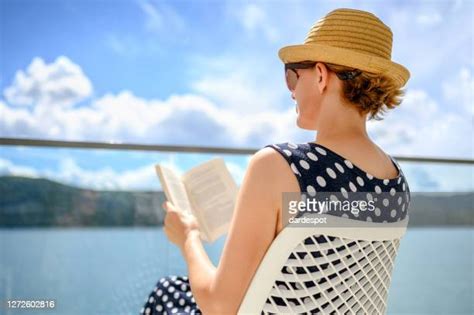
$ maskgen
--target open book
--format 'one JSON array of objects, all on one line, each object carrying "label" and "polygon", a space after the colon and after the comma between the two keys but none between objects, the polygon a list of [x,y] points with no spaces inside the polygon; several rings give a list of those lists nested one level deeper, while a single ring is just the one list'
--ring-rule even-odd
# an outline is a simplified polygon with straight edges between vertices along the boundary
[{"label": "open book", "polygon": [[186,213],[194,215],[199,223],[201,239],[207,242],[212,242],[228,231],[237,197],[238,188],[226,166],[225,162],[223,158],[214,158],[191,169],[182,175],[178,174],[171,169],[159,164],[155,164],[155,169],[160,180],[163,189],[168,200],[179,209]]}]

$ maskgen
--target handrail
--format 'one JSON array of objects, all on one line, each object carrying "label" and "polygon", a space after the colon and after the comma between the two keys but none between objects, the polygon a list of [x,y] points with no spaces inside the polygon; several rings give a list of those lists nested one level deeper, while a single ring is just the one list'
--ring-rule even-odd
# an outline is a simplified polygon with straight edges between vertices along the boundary
[{"label": "handrail", "polygon": [[[253,154],[261,148],[236,148],[226,147],[192,146],[166,145],[134,144],[130,143],[106,142],[71,141],[24,138],[10,138],[0,137],[0,145],[48,147],[73,148],[100,149],[127,150],[150,151],[184,152],[189,153],[211,153],[234,154],[242,154],[244,155]],[[450,158],[427,157],[405,156],[393,156],[398,161],[416,162],[437,163],[468,164],[474,164],[474,159]]]}]

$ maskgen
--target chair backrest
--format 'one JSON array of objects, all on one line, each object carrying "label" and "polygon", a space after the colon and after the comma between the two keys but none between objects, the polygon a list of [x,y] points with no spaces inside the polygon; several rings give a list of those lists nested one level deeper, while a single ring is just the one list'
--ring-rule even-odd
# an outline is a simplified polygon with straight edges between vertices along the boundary
[{"label": "chair backrest", "polygon": [[[359,313],[382,314],[386,312],[386,304],[392,272],[400,241],[406,230],[408,216],[403,220],[391,223],[382,223],[366,222],[334,216],[325,215],[329,223],[308,227],[287,225],[277,236],[267,251],[253,278],[239,309],[238,314],[297,313]],[[319,213],[310,216],[320,217]]]}]

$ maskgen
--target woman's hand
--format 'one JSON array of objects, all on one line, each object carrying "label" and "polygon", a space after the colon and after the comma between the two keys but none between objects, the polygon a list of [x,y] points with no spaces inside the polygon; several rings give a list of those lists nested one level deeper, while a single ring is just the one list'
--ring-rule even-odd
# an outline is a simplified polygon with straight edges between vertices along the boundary
[{"label": "woman's hand", "polygon": [[187,236],[190,231],[195,230],[199,231],[199,226],[197,221],[195,217],[191,214],[187,214],[178,209],[169,201],[165,201],[162,205],[166,212],[163,229],[168,238],[171,242],[176,244],[181,250],[183,246]]}]

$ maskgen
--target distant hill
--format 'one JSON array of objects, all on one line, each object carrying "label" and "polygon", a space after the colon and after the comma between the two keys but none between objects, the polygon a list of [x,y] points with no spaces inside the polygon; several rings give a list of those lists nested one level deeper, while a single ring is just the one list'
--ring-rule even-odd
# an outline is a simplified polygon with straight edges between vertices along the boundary
[{"label": "distant hill", "polygon": [[[42,178],[30,178],[14,176],[0,176],[0,227],[47,227],[60,226],[64,227],[75,226],[93,227],[106,226],[154,226],[163,225],[164,211],[160,206],[166,198],[162,191],[100,191],[78,188]],[[436,226],[440,225],[455,226],[474,226],[474,192],[466,193],[412,193],[412,199],[409,210],[410,216],[409,226]]]},{"label": "distant hill", "polygon": [[0,181],[0,227],[53,226],[154,226],[163,224],[164,213],[161,204],[166,199],[162,191],[143,191],[139,192],[125,191],[100,191],[77,188],[46,179],[11,176],[1,176]]},{"label": "distant hill", "polygon": [[466,192],[450,193],[446,192],[440,193],[430,192],[432,193],[411,193],[412,199],[410,206],[409,213],[410,217],[409,222],[409,226],[431,226],[435,225],[460,226],[474,226],[474,192]]}]

